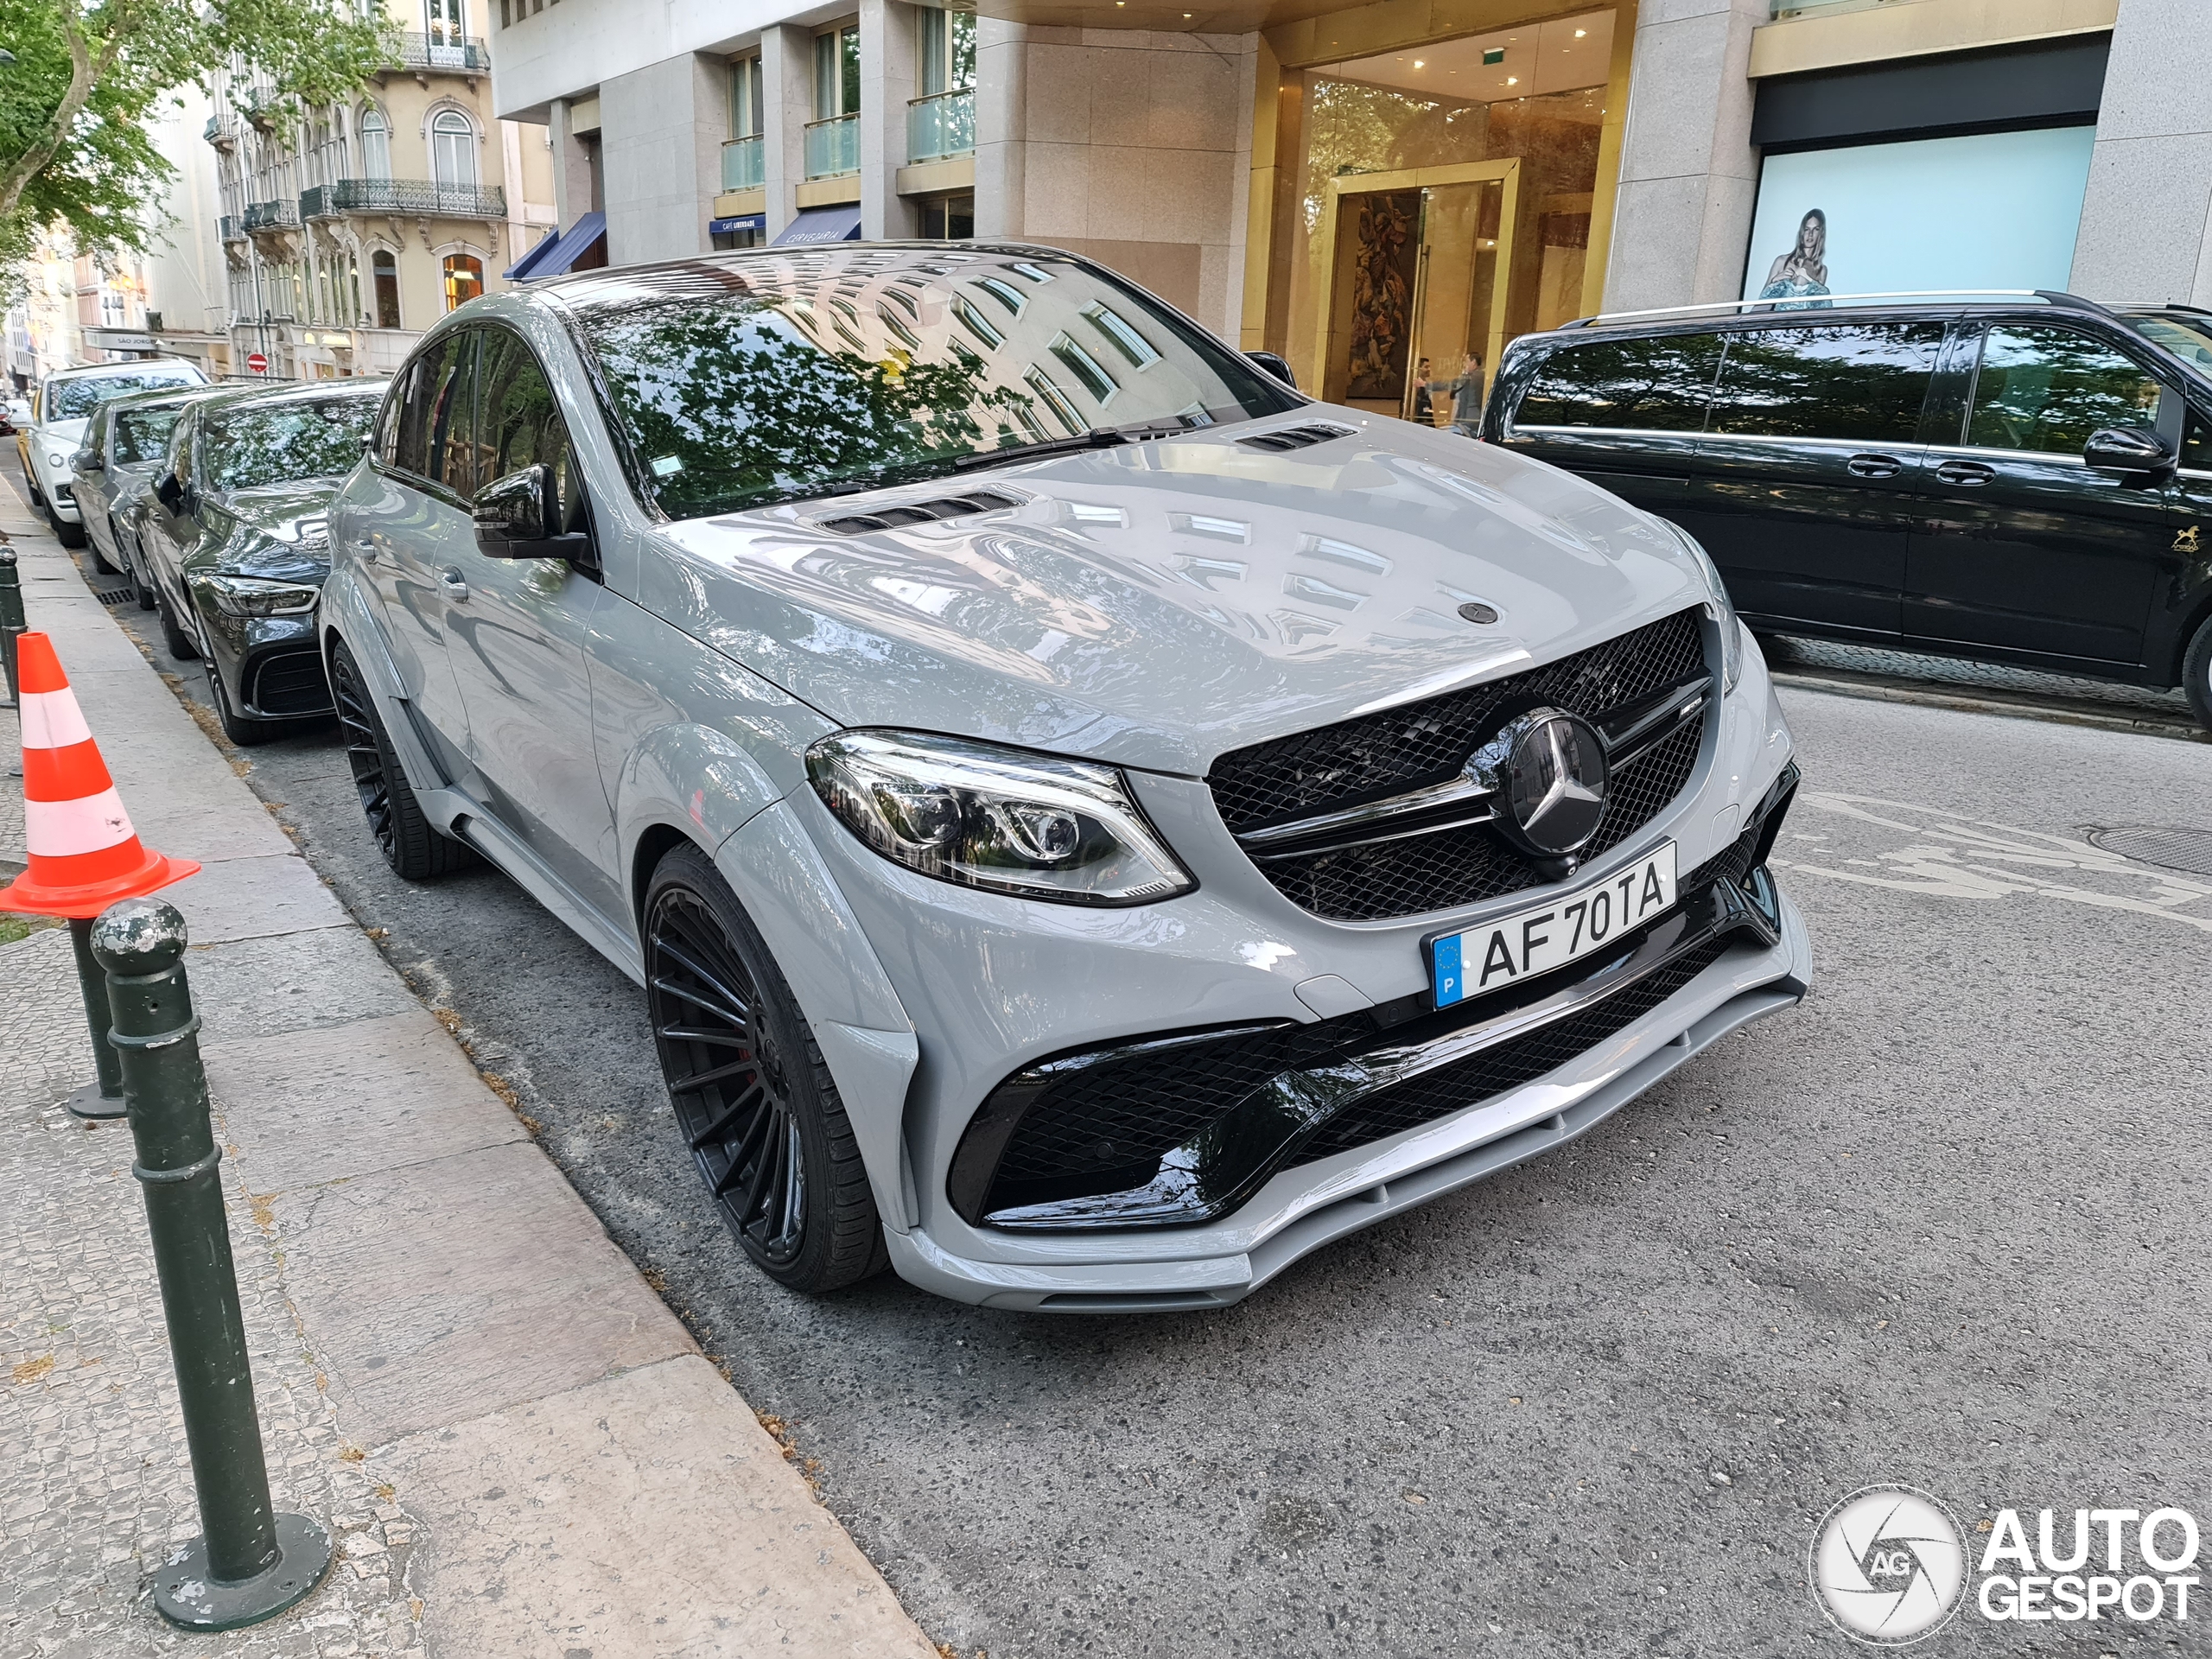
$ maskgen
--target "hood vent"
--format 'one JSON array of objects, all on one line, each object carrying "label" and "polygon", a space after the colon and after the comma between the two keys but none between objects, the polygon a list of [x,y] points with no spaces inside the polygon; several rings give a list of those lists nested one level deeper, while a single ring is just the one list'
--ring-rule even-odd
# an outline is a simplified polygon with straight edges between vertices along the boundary
[{"label": "hood vent", "polygon": [[1323,423],[1316,423],[1272,430],[1241,438],[1236,441],[1244,447],[1268,452],[1282,452],[1301,448],[1356,435],[1355,429]]},{"label": "hood vent", "polygon": [[966,494],[901,504],[864,513],[857,513],[817,521],[822,528],[842,534],[855,535],[927,522],[949,519],[1020,506],[1019,498],[987,489]]}]

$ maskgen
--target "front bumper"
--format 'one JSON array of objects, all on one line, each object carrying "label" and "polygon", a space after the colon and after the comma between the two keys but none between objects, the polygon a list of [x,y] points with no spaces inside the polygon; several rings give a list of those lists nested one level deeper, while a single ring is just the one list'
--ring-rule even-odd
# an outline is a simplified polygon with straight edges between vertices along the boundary
[{"label": "front bumper", "polygon": [[[1729,1030],[1799,1000],[1809,976],[1809,945],[1796,911],[1768,885],[1764,929],[1739,927],[1628,1020],[1540,1072],[1466,1091],[1441,1115],[1333,1151],[1320,1136],[1250,1160],[1211,1203],[1137,1224],[1109,1217],[1102,1228],[1015,1230],[958,1191],[958,1148],[1002,1082],[1052,1056],[1171,1033],[1244,1025],[1313,1026],[1363,1009],[1399,1009],[1428,988],[1421,938],[1542,900],[1530,890],[1449,912],[1375,922],[1329,921],[1291,905],[1235,846],[1201,780],[1131,774],[1147,811],[1198,877],[1199,891],[1158,906],[1099,912],[978,893],[923,878],[868,853],[803,788],[788,804],[914,1032],[919,1058],[898,1098],[868,1099],[839,1071],[850,1112],[897,1125],[893,1160],[869,1160],[894,1265],[909,1281],[962,1301],[1057,1310],[1217,1306],[1236,1300],[1326,1240],[1579,1135]],[[1671,838],[1685,874],[1733,847],[1789,763],[1789,734],[1756,648],[1748,646],[1742,683],[1713,709],[1690,785],[1636,836],[1585,868],[1577,880],[1595,881]]]},{"label": "front bumper", "polygon": [[211,672],[221,673],[232,707],[250,718],[276,720],[327,715],[334,710],[317,636],[316,613],[273,617],[238,617],[220,610],[207,590],[195,583],[194,599]]}]

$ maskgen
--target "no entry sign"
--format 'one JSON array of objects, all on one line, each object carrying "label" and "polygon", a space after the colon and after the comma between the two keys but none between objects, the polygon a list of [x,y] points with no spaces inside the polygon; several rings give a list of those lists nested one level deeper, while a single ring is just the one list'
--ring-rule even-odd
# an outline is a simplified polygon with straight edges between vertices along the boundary
[{"label": "no entry sign", "polygon": [[247,365],[251,372],[257,374],[265,373],[269,365],[269,361],[265,354],[256,352],[250,354],[246,359]]}]

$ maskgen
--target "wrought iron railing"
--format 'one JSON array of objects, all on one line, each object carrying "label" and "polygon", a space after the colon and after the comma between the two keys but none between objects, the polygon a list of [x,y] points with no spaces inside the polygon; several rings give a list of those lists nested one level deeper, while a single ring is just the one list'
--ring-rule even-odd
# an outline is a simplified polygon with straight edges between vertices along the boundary
[{"label": "wrought iron railing", "polygon": [[447,69],[474,73],[489,73],[488,43],[480,37],[406,31],[400,34],[396,60],[401,67],[411,69]]},{"label": "wrought iron railing", "polygon": [[221,149],[234,148],[237,135],[236,124],[219,113],[210,114],[203,130],[203,137],[206,141]]},{"label": "wrought iron railing", "polygon": [[226,242],[244,239],[245,232],[238,216],[225,214],[219,217],[219,233],[220,239]]},{"label": "wrought iron railing", "polygon": [[859,172],[859,118],[857,113],[809,123],[804,128],[804,154],[806,178],[816,179],[846,175]]},{"label": "wrought iron railing", "polygon": [[765,181],[765,152],[763,137],[757,136],[727,140],[721,146],[721,188],[725,192],[760,188]]},{"label": "wrought iron railing", "polygon": [[305,219],[319,219],[350,213],[386,213],[472,219],[500,219],[507,215],[503,188],[458,187],[429,181],[389,179],[346,179],[308,188],[300,197],[300,211]]},{"label": "wrought iron railing", "polygon": [[249,203],[246,207],[242,219],[242,230],[249,233],[257,231],[296,227],[300,222],[297,201],[291,199]]},{"label": "wrought iron railing", "polygon": [[973,154],[975,127],[973,89],[960,89],[911,100],[908,106],[908,160],[918,162]]}]

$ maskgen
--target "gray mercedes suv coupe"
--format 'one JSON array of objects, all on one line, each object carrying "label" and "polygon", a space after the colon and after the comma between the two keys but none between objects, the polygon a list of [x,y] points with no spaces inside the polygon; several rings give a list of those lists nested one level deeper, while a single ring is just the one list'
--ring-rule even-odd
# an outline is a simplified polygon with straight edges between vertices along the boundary
[{"label": "gray mercedes suv coupe", "polygon": [[1327,1241],[1576,1137],[1730,1031],[1802,997],[1810,967],[1804,925],[1765,868],[1797,774],[1765,666],[1690,537],[1570,474],[1465,439],[1311,401],[1143,291],[1066,252],[1014,245],[857,245],[747,252],[561,278],[467,304],[428,333],[388,394],[370,451],[330,505],[334,565],[318,614],[353,779],[384,856],[415,880],[488,858],[640,983],[682,1137],[737,1243],[780,1283],[828,1291],[883,1268],[948,1297],[1009,1308],[1096,1311],[1225,1306]]}]

